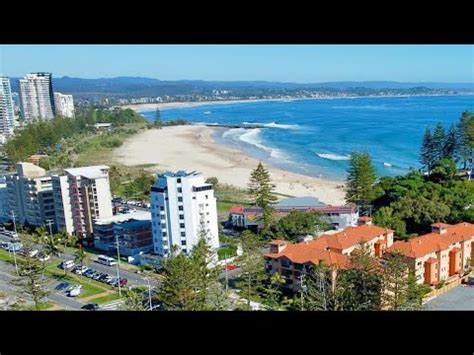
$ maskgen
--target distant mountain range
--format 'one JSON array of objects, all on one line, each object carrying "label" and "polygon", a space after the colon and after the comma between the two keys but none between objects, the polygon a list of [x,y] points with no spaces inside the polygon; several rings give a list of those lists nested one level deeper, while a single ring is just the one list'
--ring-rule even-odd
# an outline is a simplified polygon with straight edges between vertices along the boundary
[{"label": "distant mountain range", "polygon": [[[233,92],[254,91],[311,90],[317,89],[340,90],[348,90],[361,88],[373,90],[381,90],[385,89],[398,90],[423,87],[428,89],[474,91],[474,83],[448,83],[416,82],[374,81],[363,81],[359,82],[351,81],[312,83],[292,83],[261,81],[213,81],[191,80],[164,81],[156,79],[141,77],[124,77],[89,79],[65,77],[59,78],[53,78],[55,90],[71,94],[86,94],[140,96],[183,95],[188,95],[209,93],[213,90],[228,90]],[[12,90],[18,92],[18,78],[11,78]]]}]

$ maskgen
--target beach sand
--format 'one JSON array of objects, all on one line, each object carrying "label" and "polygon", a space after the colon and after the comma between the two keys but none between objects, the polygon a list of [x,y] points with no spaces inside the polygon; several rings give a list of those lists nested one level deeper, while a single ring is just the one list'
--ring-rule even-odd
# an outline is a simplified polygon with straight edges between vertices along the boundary
[{"label": "beach sand", "polygon": [[[130,138],[120,147],[115,150],[112,158],[115,162],[130,166],[148,164],[156,164],[150,171],[158,172],[183,170],[203,172],[206,177],[216,176],[219,182],[243,188],[247,187],[251,170],[257,166],[258,160],[239,150],[216,143],[211,136],[215,128],[199,125],[191,125],[189,126],[174,126],[161,129],[150,129]],[[270,172],[272,180],[276,187],[275,191],[279,193],[294,196],[311,196],[319,198],[322,202],[333,205],[343,205],[345,192],[341,183],[294,173],[270,166],[264,163]]]}]

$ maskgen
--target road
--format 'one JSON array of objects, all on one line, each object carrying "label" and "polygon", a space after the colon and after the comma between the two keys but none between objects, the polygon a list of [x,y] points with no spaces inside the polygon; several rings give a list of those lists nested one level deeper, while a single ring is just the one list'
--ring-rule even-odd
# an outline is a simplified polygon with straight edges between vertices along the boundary
[{"label": "road", "polygon": [[[51,301],[59,305],[63,308],[69,310],[80,310],[84,303],[82,303],[64,295],[54,289],[59,283],[52,280],[48,285],[48,287],[51,292],[46,298]],[[0,261],[0,290],[10,294],[18,294],[18,288],[10,283],[14,277],[15,273],[15,267],[9,263]],[[26,298],[23,295],[22,298]]]},{"label": "road", "polygon": [[[138,274],[129,271],[119,267],[120,277],[127,278],[130,285],[147,286],[148,284],[145,278]],[[87,266],[97,271],[108,274],[113,276],[117,275],[117,266],[109,266],[98,263],[94,261]],[[6,242],[10,242],[13,240],[6,236],[0,234],[0,240]],[[57,260],[58,264],[65,258],[63,253],[60,258],[53,257],[52,260]],[[158,284],[156,280],[149,278],[152,288]],[[74,260],[74,255],[72,254],[66,253],[66,259]],[[42,249],[42,245],[34,244],[33,248],[40,250]]]}]

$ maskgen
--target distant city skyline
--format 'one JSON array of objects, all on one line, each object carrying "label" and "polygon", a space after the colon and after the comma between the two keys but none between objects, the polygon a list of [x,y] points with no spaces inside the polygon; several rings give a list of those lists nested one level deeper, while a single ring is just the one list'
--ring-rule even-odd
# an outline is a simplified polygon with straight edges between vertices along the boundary
[{"label": "distant city skyline", "polygon": [[26,73],[39,71],[52,72],[54,77],[103,78],[130,76],[154,78],[163,80],[268,81],[307,83],[338,81],[376,81],[469,83],[474,81],[474,46],[470,45],[0,45],[0,74],[12,77],[23,77]]}]

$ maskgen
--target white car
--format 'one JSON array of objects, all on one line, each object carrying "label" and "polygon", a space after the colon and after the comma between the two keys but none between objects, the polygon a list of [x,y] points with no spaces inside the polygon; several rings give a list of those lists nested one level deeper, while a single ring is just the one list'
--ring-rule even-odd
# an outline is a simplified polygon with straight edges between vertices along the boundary
[{"label": "white car", "polygon": [[34,257],[38,255],[39,251],[36,249],[32,250],[29,254],[29,257]]},{"label": "white car", "polygon": [[42,254],[38,254],[37,256],[39,260],[43,262],[49,260],[50,258],[50,256],[48,255]]},{"label": "white car", "polygon": [[81,292],[82,287],[81,285],[77,285],[77,286],[73,288],[73,289],[69,291],[69,295],[70,297],[74,297],[78,296]]},{"label": "white car", "polygon": [[75,273],[80,275],[86,272],[89,268],[85,266],[82,266],[75,270]]}]

